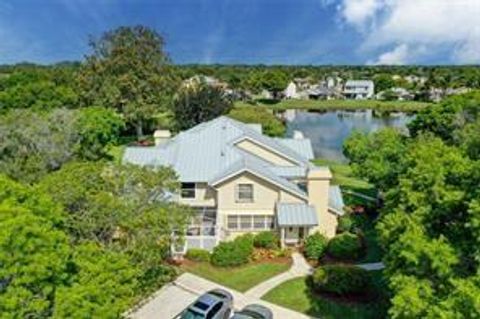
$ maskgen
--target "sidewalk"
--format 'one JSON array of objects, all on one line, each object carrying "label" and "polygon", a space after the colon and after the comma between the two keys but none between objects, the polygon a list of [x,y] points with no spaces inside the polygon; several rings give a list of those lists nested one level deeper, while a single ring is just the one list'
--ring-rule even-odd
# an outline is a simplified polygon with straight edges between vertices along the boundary
[{"label": "sidewalk", "polygon": [[291,268],[286,272],[282,273],[263,282],[245,292],[245,295],[259,299],[269,291],[284,282],[294,278],[307,276],[313,272],[313,268],[311,267],[300,253],[294,252],[292,255],[293,262]]}]

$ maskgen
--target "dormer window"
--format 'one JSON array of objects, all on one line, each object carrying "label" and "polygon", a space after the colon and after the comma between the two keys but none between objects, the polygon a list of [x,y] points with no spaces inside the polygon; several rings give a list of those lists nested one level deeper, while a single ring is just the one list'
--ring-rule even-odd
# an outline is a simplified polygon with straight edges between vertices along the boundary
[{"label": "dormer window", "polygon": [[182,183],[181,186],[181,198],[186,199],[195,199],[196,197],[196,190],[195,183]]},{"label": "dormer window", "polygon": [[253,184],[239,184],[237,185],[236,194],[236,201],[242,203],[249,203],[253,202],[254,199],[253,194]]}]

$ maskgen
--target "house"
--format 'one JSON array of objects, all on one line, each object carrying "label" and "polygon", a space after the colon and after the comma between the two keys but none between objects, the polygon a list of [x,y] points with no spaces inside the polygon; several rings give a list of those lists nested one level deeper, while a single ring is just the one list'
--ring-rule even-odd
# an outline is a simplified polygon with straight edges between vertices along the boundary
[{"label": "house", "polygon": [[345,84],[343,93],[346,98],[351,99],[371,99],[374,95],[374,85],[373,81],[369,80],[348,80]]},{"label": "house", "polygon": [[289,82],[289,83],[284,91],[284,97],[287,99],[296,99],[300,97],[300,95],[298,91],[297,86],[294,81]]},{"label": "house", "polygon": [[196,75],[194,76],[189,78],[183,81],[183,86],[188,88],[192,87],[197,86],[202,83],[203,83],[209,86],[220,88],[224,90],[228,89],[228,84],[217,79],[211,76],[200,75]]},{"label": "house", "polygon": [[328,167],[317,167],[310,162],[313,157],[311,142],[299,135],[294,138],[272,138],[262,134],[262,126],[257,124],[245,124],[223,116],[198,125],[171,138],[168,132],[156,133],[156,147],[128,147],[124,154],[123,162],[146,166],[171,166],[177,173],[181,182],[181,192],[172,196],[174,201],[191,206],[195,212],[195,216],[188,227],[185,246],[179,249],[182,253],[188,248],[202,248],[211,250],[221,240],[228,240],[245,233],[272,230],[279,232],[282,245],[297,245],[309,234],[318,230],[330,238],[336,234],[337,217],[343,215],[343,200],[339,187],[330,185],[332,176]]},{"label": "house", "polygon": [[415,98],[415,94],[402,87],[393,87],[393,88],[383,91],[382,91],[377,94],[376,95],[376,99],[381,100],[391,100],[406,101],[410,101],[414,99]]}]

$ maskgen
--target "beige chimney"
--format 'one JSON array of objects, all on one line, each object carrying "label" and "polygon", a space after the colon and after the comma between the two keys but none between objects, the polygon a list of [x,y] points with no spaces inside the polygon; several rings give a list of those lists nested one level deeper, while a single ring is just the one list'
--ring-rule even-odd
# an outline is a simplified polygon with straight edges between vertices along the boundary
[{"label": "beige chimney", "polygon": [[155,145],[159,145],[163,144],[168,141],[171,137],[171,132],[168,130],[156,130],[153,135],[155,143]]},{"label": "beige chimney", "polygon": [[329,238],[335,236],[337,225],[338,223],[336,215],[328,211],[329,193],[330,182],[332,178],[332,175],[328,167],[314,167],[309,170],[307,176],[307,187],[309,204],[315,207],[317,214],[319,225],[312,231],[319,231]]}]

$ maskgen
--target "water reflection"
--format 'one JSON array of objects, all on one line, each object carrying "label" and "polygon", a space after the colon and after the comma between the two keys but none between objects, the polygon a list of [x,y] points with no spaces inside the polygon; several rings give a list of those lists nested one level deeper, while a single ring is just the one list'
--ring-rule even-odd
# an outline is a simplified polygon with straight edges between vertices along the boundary
[{"label": "water reflection", "polygon": [[313,112],[294,110],[289,110],[280,115],[287,121],[287,136],[293,136],[293,131],[298,130],[302,132],[306,137],[311,139],[314,152],[316,157],[320,157],[342,161],[346,160],[342,153],[342,146],[343,142],[353,131],[372,132],[385,127],[395,127],[406,131],[406,124],[414,117],[401,113],[393,113],[388,116],[382,117],[376,117],[371,110],[357,111],[341,111]]}]

